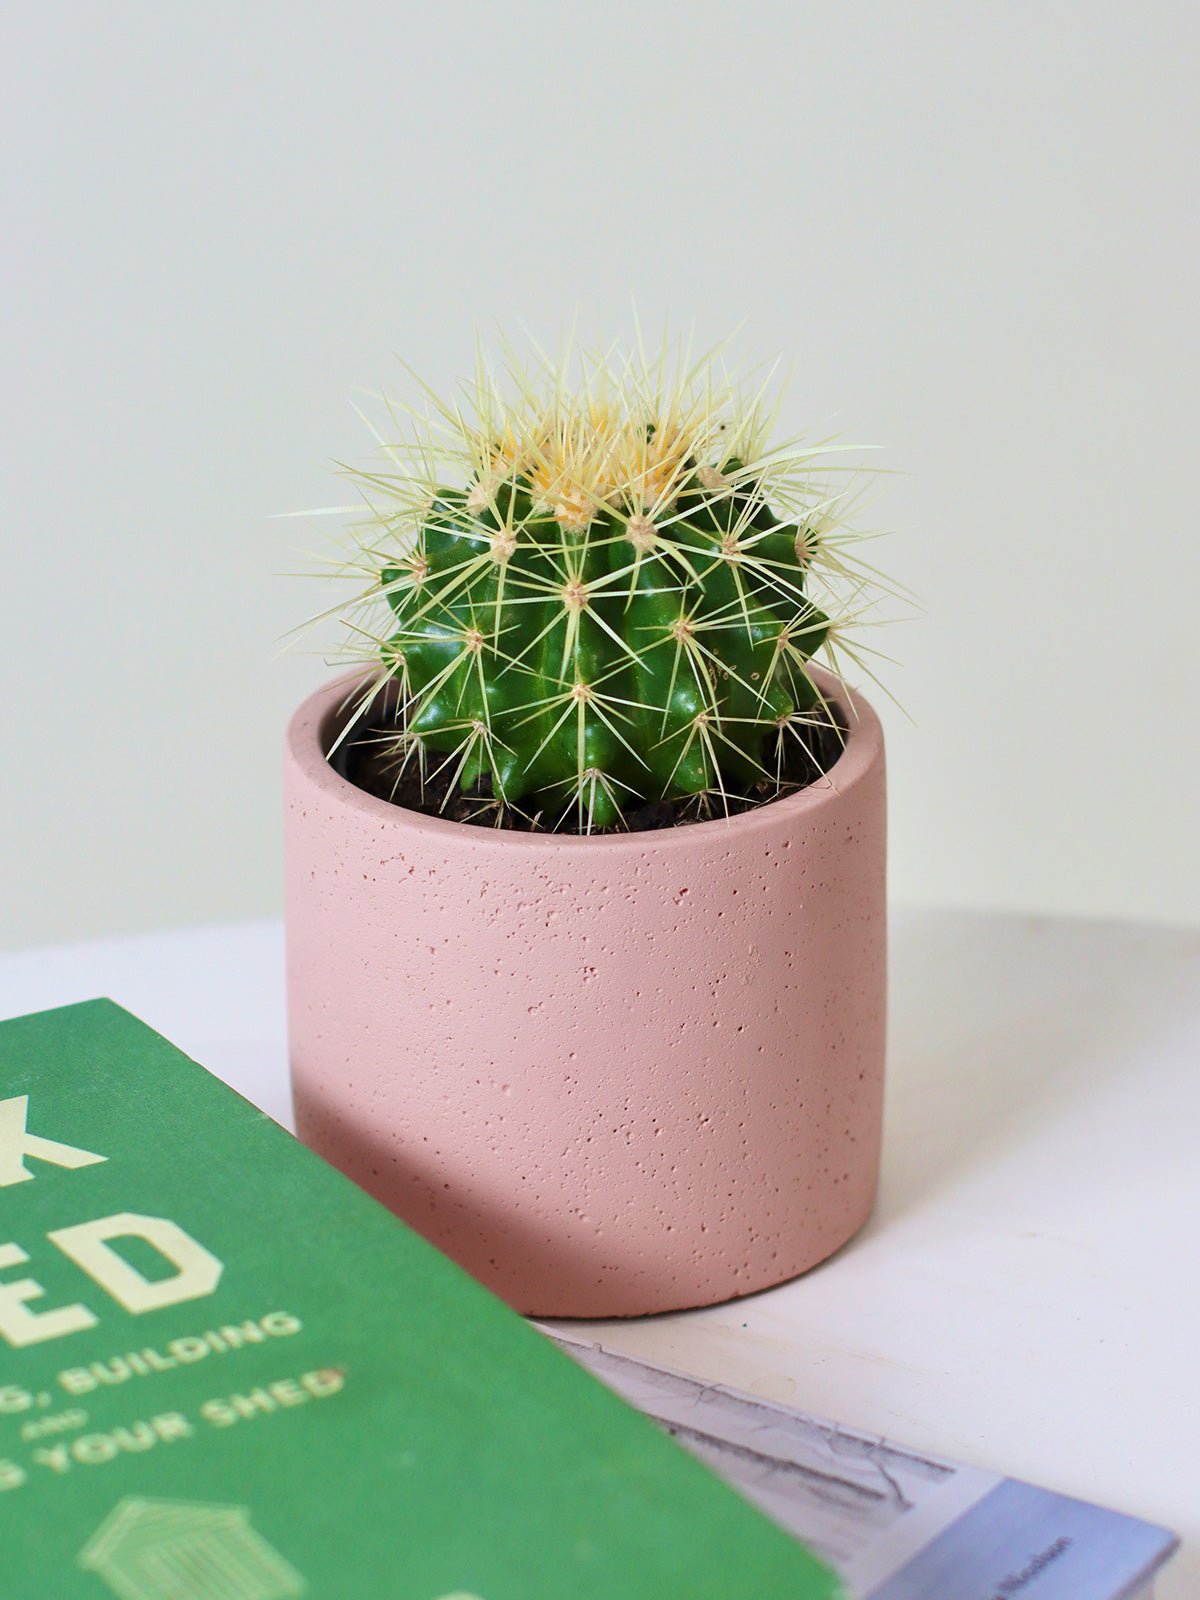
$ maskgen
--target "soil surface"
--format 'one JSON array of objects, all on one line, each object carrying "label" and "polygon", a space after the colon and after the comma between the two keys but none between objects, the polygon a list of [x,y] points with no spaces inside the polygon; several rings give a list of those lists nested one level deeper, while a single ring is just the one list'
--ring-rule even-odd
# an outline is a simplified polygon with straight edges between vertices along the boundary
[{"label": "soil surface", "polygon": [[[403,808],[467,824],[527,832],[583,833],[574,814],[527,813],[499,806],[488,780],[468,790],[460,790],[454,782],[455,763],[430,752],[424,779],[414,757],[403,767],[394,753],[395,732],[379,724],[366,727],[341,747],[332,760],[337,772],[367,793]],[[845,732],[841,725],[830,720],[803,728],[803,742],[793,733],[765,754],[764,765],[780,772],[781,783],[764,780],[744,794],[719,794],[644,802],[630,801],[624,812],[624,826],[602,831],[648,831],[740,813],[808,787],[829,772],[844,748]]]}]

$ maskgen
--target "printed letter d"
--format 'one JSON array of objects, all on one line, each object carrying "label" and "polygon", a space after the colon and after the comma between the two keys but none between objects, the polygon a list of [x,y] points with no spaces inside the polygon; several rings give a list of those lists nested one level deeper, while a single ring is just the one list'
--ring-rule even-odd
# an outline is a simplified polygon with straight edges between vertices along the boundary
[{"label": "printed letter d", "polygon": [[[211,1294],[216,1289],[223,1271],[222,1263],[177,1225],[165,1219],[130,1213],[123,1213],[50,1232],[47,1237],[101,1287],[131,1313],[140,1314]],[[112,1248],[107,1241],[133,1237],[147,1243],[177,1270],[171,1277],[149,1281]]]}]

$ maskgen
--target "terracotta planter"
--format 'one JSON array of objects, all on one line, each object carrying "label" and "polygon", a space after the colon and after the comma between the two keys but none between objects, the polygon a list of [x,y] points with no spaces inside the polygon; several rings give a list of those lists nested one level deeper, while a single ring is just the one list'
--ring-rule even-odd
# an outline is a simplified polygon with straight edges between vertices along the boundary
[{"label": "terracotta planter", "polygon": [[875,1195],[880,1142],[885,1026],[885,791],[882,731],[868,704],[850,695],[848,744],[825,783],[736,817],[653,832],[585,838],[500,832],[427,817],[370,797],[336,774],[326,760],[349,679],[311,696],[287,732],[287,940],[292,1071],[300,1136],[522,1312],[547,1316],[621,1316],[701,1305],[756,1291],[811,1268],[850,1238],[868,1217]]}]

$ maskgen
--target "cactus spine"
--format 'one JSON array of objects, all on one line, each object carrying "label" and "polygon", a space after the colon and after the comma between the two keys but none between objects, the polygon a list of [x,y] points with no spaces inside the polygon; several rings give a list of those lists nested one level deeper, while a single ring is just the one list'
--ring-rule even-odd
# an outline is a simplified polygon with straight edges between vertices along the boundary
[{"label": "cactus spine", "polygon": [[725,796],[779,786],[782,741],[803,736],[823,707],[808,662],[831,644],[832,618],[814,596],[814,580],[842,568],[838,497],[813,489],[822,451],[798,445],[771,447],[762,398],[745,401],[707,365],[630,358],[618,373],[598,357],[584,358],[578,391],[569,394],[558,368],[513,379],[519,399],[507,402],[483,367],[469,393],[469,407],[438,404],[404,445],[387,445],[388,470],[356,474],[371,511],[359,540],[368,604],[386,602],[386,626],[352,623],[397,687],[394,745],[398,762],[447,767],[458,790],[491,793],[500,807],[540,816],[542,827],[619,828],[624,810],[650,799]]}]

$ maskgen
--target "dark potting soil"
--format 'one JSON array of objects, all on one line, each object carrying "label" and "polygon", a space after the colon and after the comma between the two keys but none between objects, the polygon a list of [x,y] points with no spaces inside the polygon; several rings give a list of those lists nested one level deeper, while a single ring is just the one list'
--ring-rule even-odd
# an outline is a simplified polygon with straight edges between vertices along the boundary
[{"label": "dark potting soil", "polygon": [[[430,753],[423,780],[415,758],[404,768],[392,750],[393,733],[379,724],[367,726],[343,744],[332,759],[337,772],[370,795],[413,811],[471,825],[529,832],[581,833],[574,807],[565,815],[527,814],[497,805],[489,779],[465,791],[454,782],[455,762]],[[838,720],[818,721],[804,727],[803,741],[794,734],[782,739],[782,751],[768,748],[763,765],[780,772],[780,784],[765,779],[745,793],[629,802],[624,812],[624,827],[605,831],[648,831],[737,814],[806,788],[828,774],[844,748],[845,730]]]}]

